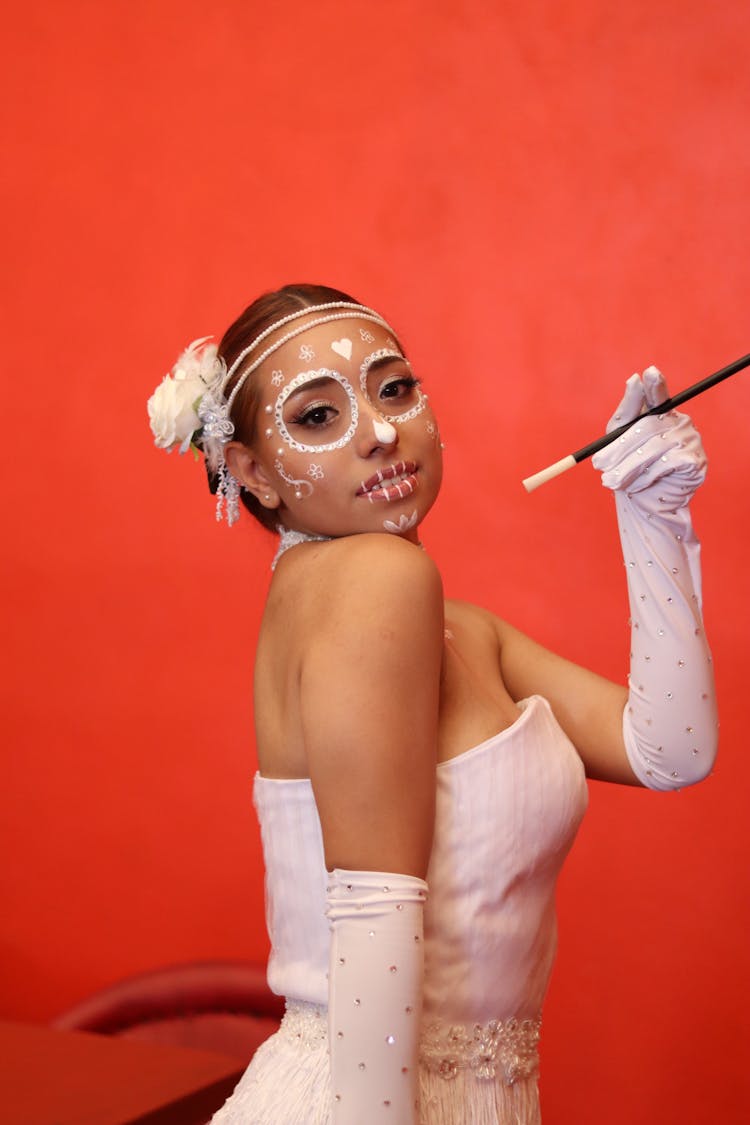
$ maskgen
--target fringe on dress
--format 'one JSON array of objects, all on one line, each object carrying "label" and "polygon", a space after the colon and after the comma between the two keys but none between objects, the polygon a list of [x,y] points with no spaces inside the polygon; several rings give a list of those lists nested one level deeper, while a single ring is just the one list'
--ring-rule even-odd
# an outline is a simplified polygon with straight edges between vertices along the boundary
[{"label": "fringe on dress", "polygon": [[[278,1032],[261,1045],[230,1098],[212,1119],[210,1125],[330,1125],[330,1075],[325,1009],[306,1004],[303,1017],[296,1011],[288,1011]],[[420,1125],[541,1125],[536,1072],[507,1083],[504,1073],[480,1078],[473,1069],[449,1067],[440,1072],[439,1068],[420,1064]]]}]

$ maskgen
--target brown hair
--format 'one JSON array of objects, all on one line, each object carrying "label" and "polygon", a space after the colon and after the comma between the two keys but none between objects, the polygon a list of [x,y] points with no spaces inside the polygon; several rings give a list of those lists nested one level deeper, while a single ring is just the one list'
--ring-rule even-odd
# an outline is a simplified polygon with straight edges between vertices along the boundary
[{"label": "brown hair", "polygon": [[[217,351],[229,370],[244,349],[264,331],[288,314],[304,308],[332,302],[361,303],[342,291],[322,285],[306,284],[292,284],[260,296],[226,329]],[[254,437],[258,403],[257,387],[250,377],[245,381],[233,403],[231,413],[236,439],[247,444],[252,443]],[[243,489],[239,497],[247,510],[268,529],[275,530],[278,522],[277,511],[267,509],[247,490]],[[233,375],[225,390],[227,397],[240,378],[243,370],[258,357],[251,354]],[[209,476],[209,485],[214,492],[217,482]]]}]

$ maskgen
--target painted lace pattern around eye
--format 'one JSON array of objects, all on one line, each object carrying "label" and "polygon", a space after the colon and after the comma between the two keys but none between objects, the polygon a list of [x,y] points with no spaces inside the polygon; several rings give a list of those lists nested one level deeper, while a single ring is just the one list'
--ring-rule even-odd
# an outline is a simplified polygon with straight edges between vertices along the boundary
[{"label": "painted lace pattern around eye", "polygon": [[510,1018],[506,1020],[491,1020],[484,1024],[466,1025],[447,1025],[443,1023],[430,1023],[423,1030],[420,1048],[420,1063],[429,1070],[447,1080],[454,1079],[460,1070],[468,1071],[478,1079],[490,1080],[499,1079],[508,1085],[537,1074],[539,1067],[537,1046],[540,1036],[541,1021],[537,1019],[522,1019]]},{"label": "painted lace pattern around eye", "polygon": [[[365,358],[360,367],[360,384],[365,397],[369,398],[367,386],[367,380],[370,367],[376,360],[383,358],[391,358],[395,360],[404,360],[402,354],[389,348],[381,348],[372,353]],[[416,404],[409,409],[401,413],[389,413],[384,404],[381,404],[384,416],[400,424],[410,421],[422,412],[427,404],[427,396],[422,393],[421,389],[417,383],[416,390],[418,400]]]}]

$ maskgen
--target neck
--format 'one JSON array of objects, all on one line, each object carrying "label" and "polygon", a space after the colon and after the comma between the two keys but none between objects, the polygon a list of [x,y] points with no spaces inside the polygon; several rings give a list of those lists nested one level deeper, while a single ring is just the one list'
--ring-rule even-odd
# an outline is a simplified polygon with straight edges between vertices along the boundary
[{"label": "neck", "polygon": [[[281,556],[290,548],[305,542],[320,542],[329,541],[334,537],[315,534],[279,526],[278,530],[280,535],[279,545],[271,564],[271,569],[274,570]],[[420,548],[424,549],[420,540],[416,536],[413,540],[408,536],[403,536]]]},{"label": "neck", "polygon": [[287,528],[283,526],[279,528],[280,535],[280,539],[277,551],[271,564],[271,569],[274,570],[281,555],[290,548],[304,542],[319,541],[325,541],[330,540],[331,536],[317,535],[297,530]]}]

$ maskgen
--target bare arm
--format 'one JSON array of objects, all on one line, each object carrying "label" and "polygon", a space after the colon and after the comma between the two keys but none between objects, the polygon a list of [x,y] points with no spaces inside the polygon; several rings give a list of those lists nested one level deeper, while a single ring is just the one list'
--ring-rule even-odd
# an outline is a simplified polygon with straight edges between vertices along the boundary
[{"label": "bare arm", "polygon": [[303,734],[328,867],[327,913],[331,929],[328,981],[328,1021],[331,1067],[331,1119],[334,1125],[350,1125],[380,1118],[416,1125],[418,1118],[417,1048],[421,1008],[423,961],[423,907],[428,889],[424,881],[432,842],[443,610],[441,582],[431,561],[413,545],[379,536],[360,536],[328,546],[323,567],[304,596],[306,607],[314,607],[314,617],[305,622],[307,644],[300,677],[300,702]]},{"label": "bare arm", "polygon": [[301,719],[310,775],[319,813],[328,867],[393,871],[424,877],[431,847],[434,808],[436,747],[443,620],[442,590],[438,572],[428,557],[412,545],[384,536],[358,536],[334,545],[337,555],[316,579],[320,588],[308,591],[307,603],[315,605],[316,620],[307,621],[309,643],[300,678]]},{"label": "bare arm", "polygon": [[516,700],[535,694],[543,695],[550,703],[558,721],[575,746],[583,762],[588,778],[636,786],[640,784],[629,763],[625,749],[622,730],[622,718],[628,695],[627,689],[553,653],[504,621],[494,617],[500,648],[501,673],[511,696]]},{"label": "bare arm", "polygon": [[[603,472],[602,483],[614,492],[628,588],[631,623],[631,655],[628,691],[550,654],[505,625],[498,624],[504,674],[512,694],[537,690],[548,696],[566,732],[577,747],[590,777],[667,791],[705,779],[712,768],[717,746],[717,724],[712,663],[702,623],[699,545],[693,529],[687,502],[704,479],[706,462],[699,437],[688,417],[670,411],[660,416],[646,416],[593,460]],[[652,368],[627,380],[625,396],[610,426],[666,399],[666,388],[658,370]]]}]

